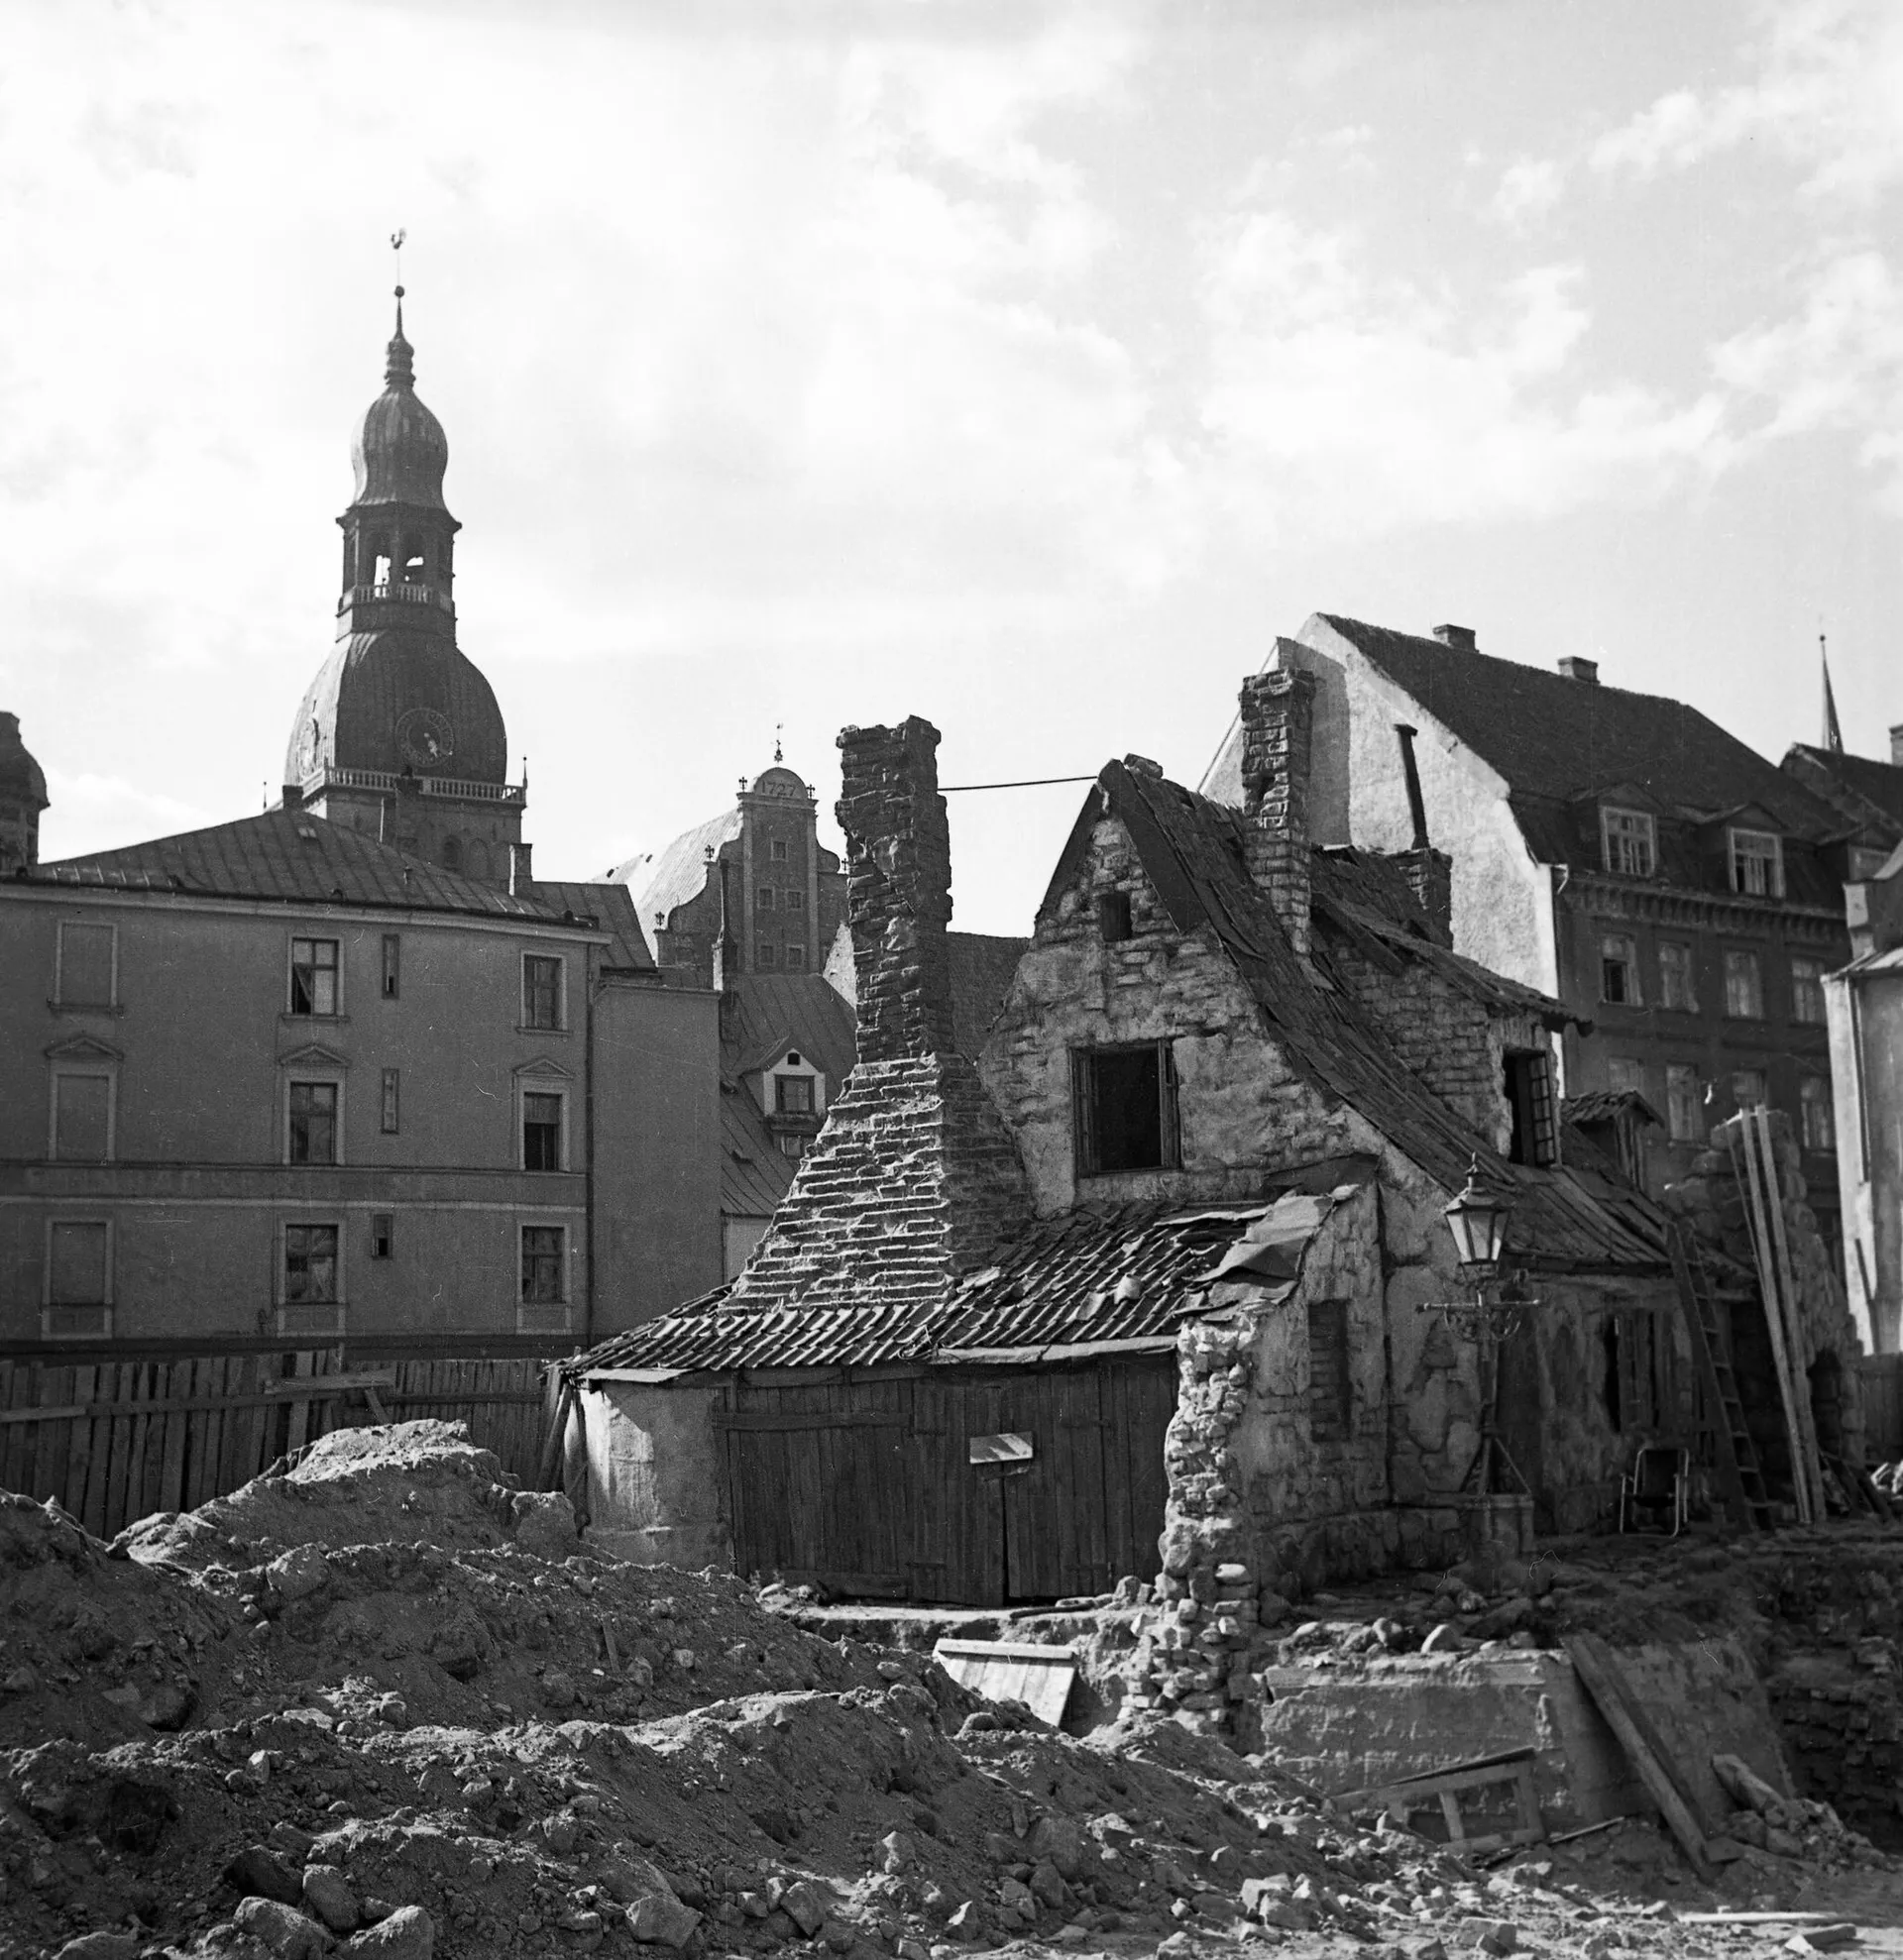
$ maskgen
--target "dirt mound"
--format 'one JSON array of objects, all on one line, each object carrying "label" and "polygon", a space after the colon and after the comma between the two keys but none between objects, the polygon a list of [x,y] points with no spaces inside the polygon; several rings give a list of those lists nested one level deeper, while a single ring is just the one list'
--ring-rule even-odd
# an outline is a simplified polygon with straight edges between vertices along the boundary
[{"label": "dirt mound", "polygon": [[294,1547],[424,1542],[445,1549],[514,1545],[557,1560],[580,1550],[572,1509],[560,1495],[523,1491],[492,1453],[470,1444],[466,1424],[422,1420],[375,1428],[336,1431],[232,1493],[189,1513],[165,1513],[143,1520],[120,1535],[115,1547],[141,1563],[179,1565],[189,1570],[262,1563]]}]

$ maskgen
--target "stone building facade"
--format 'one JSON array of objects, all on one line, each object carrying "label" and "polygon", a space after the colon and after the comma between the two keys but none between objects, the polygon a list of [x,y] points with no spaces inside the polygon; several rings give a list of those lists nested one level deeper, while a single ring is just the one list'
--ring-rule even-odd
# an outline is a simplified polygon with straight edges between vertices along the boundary
[{"label": "stone building facade", "polygon": [[[749,1364],[845,1381],[874,1366],[1045,1377],[1164,1344],[1175,1354],[1176,1408],[1166,1437],[1159,1581],[1166,1596],[1212,1600],[1313,1585],[1329,1576],[1450,1561],[1479,1532],[1605,1525],[1633,1446],[1681,1422],[1677,1390],[1614,1411],[1588,1363],[1609,1327],[1632,1322],[1670,1348],[1673,1295],[1659,1212],[1618,1177],[1563,1164],[1551,1050],[1565,1008],[1453,952],[1430,904],[1447,884],[1429,853],[1318,847],[1300,835],[1313,748],[1304,738],[1310,679],[1283,670],[1247,684],[1251,778],[1241,811],[1180,788],[1140,756],[1104,768],[1063,853],[970,1078],[948,1052],[942,947],[947,882],[930,729],[917,722],[842,736],[851,924],[861,1006],[861,1060],[750,1264],[721,1301],[613,1343],[576,1366],[600,1393],[600,1462],[609,1464],[642,1425],[679,1434],[683,1397],[705,1396],[709,1423],[733,1422]],[[1463,1490],[1482,1438],[1482,1396],[1473,1348],[1434,1308],[1470,1295],[1441,1212],[1473,1164],[1512,1201],[1510,1260],[1525,1268],[1538,1305],[1506,1357],[1500,1431],[1532,1495]],[[1178,1705],[1222,1704],[1249,1634],[1240,1612],[1219,1657],[1158,1662],[1156,1694]],[[743,1541],[751,1495],[729,1463],[699,1542]],[[966,1466],[952,1454],[894,1468],[954,1502]],[[1063,1264],[1026,1252],[1056,1230],[1085,1251]],[[1203,1236],[1193,1256],[1152,1252],[1160,1232]]]}]

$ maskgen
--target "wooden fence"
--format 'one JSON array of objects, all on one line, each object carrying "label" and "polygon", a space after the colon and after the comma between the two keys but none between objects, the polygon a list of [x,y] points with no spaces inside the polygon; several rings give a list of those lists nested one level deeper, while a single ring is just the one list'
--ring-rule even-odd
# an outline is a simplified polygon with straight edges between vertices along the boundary
[{"label": "wooden fence", "polygon": [[1860,1356],[1856,1364],[1864,1412],[1866,1457],[1870,1463],[1893,1463],[1903,1458],[1903,1355]]},{"label": "wooden fence", "polygon": [[468,1422],[472,1442],[496,1452],[507,1471],[533,1487],[552,1411],[540,1361],[532,1357],[475,1360],[347,1357],[340,1349],[253,1350],[248,1352],[123,1357],[66,1350],[44,1359],[0,1358],[0,1488],[59,1502],[95,1536],[107,1538],[152,1512],[187,1510],[235,1489],[281,1458],[331,1430],[426,1416]]}]

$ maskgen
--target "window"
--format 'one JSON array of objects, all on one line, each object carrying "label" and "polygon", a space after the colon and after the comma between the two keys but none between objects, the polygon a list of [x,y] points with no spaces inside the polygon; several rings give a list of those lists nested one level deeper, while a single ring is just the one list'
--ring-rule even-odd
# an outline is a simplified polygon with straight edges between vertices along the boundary
[{"label": "window", "polygon": [[1692,948],[1689,943],[1665,940],[1658,943],[1660,986],[1660,1004],[1667,1009],[1695,1012],[1697,1007]]},{"label": "window", "polygon": [[762,911],[773,911],[776,905],[776,889],[768,886],[760,886],[757,891],[757,908]]},{"label": "window", "polygon": [[558,1093],[525,1092],[522,1099],[522,1163],[524,1169],[532,1171],[558,1171],[562,1169],[563,1096]]},{"label": "window", "polygon": [[1780,898],[1784,896],[1780,838],[1776,834],[1744,829],[1734,829],[1729,832],[1733,890],[1747,895]]},{"label": "window", "polygon": [[1734,1104],[1738,1111],[1745,1111],[1765,1106],[1767,1099],[1766,1077],[1761,1070],[1735,1070],[1732,1076],[1732,1093]]},{"label": "window", "polygon": [[385,999],[398,999],[400,984],[400,935],[392,933],[382,935],[382,992]]},{"label": "window", "polygon": [[110,926],[62,923],[58,928],[56,1000],[62,1007],[110,1009],[115,1004],[116,928]]},{"label": "window", "polygon": [[563,1028],[564,961],[558,956],[525,955],[523,959],[522,1002],[523,1027],[531,1030],[554,1031]]},{"label": "window", "polygon": [[384,1134],[397,1134],[399,1130],[399,1106],[400,1072],[398,1068],[387,1068],[382,1071],[381,1129]]},{"label": "window", "polygon": [[289,1014],[304,1016],[335,1016],[338,1012],[338,941],[331,939],[293,938],[290,943]]},{"label": "window", "polygon": [[1654,873],[1656,862],[1654,819],[1648,813],[1606,807],[1601,811],[1604,863],[1607,872],[1639,877],[1650,877]]},{"label": "window", "polygon": [[113,1117],[113,1078],[108,1072],[56,1072],[54,1076],[50,1155],[56,1161],[105,1161],[111,1156]]},{"label": "window", "polygon": [[526,1226],[521,1229],[521,1302],[525,1305],[559,1305],[565,1301],[566,1229],[562,1227]]},{"label": "window", "polygon": [[1611,1057],[1608,1064],[1610,1088],[1616,1092],[1644,1093],[1643,1064],[1634,1057]]},{"label": "window", "polygon": [[288,1306],[337,1303],[340,1297],[338,1286],[338,1228],[333,1224],[311,1225],[295,1224],[284,1227],[283,1303]]},{"label": "window", "polygon": [[1078,1174],[1101,1174],[1138,1169],[1172,1167],[1179,1161],[1175,1078],[1171,1043],[1165,1041],[1133,1046],[1073,1051],[1073,1097]]},{"label": "window", "polygon": [[1656,1313],[1638,1308],[1608,1312],[1602,1331],[1605,1371],[1603,1392],[1610,1424],[1616,1431],[1654,1430],[1669,1421],[1670,1412],[1677,1407],[1676,1369],[1670,1329]]},{"label": "window", "polygon": [[789,944],[785,947],[784,958],[785,968],[789,971],[800,971],[806,968],[806,948],[799,944]]},{"label": "window", "polygon": [[799,914],[804,912],[804,893],[797,890],[787,890],[782,895],[782,909],[789,913]]},{"label": "window", "polygon": [[1130,894],[1122,892],[1108,892],[1099,895],[1097,902],[1098,925],[1100,937],[1106,943],[1115,943],[1127,940],[1133,936],[1132,904]]},{"label": "window", "polygon": [[770,841],[769,850],[770,861],[779,862],[787,861],[789,855],[789,849],[787,841],[783,839],[776,839]]},{"label": "window", "polygon": [[333,1082],[305,1082],[292,1080],[288,1086],[288,1135],[287,1161],[293,1164],[333,1164],[339,1161],[337,1149],[339,1086]]},{"label": "window", "polygon": [[109,1305],[109,1226],[104,1220],[54,1220],[49,1227],[47,1304],[53,1308],[101,1308]]},{"label": "window", "polygon": [[1605,1002],[1637,1006],[1641,1003],[1635,942],[1629,935],[1608,934],[1601,938],[1601,978],[1602,998]]},{"label": "window", "polygon": [[804,1156],[806,1145],[806,1138],[798,1133],[790,1133],[779,1136],[778,1141],[779,1152],[797,1160]]},{"label": "window", "polygon": [[462,868],[462,847],[459,839],[453,835],[445,838],[442,847],[442,861],[445,868],[453,872],[460,872]]},{"label": "window", "polygon": [[1762,1019],[1763,1011],[1761,968],[1758,955],[1752,951],[1734,949],[1726,951],[1724,959],[1727,1015],[1734,1018]]},{"label": "window", "polygon": [[778,1074],[774,1077],[775,1093],[775,1109],[778,1114],[810,1115],[814,1108],[814,1080],[811,1076],[801,1075]]},{"label": "window", "polygon": [[1704,1134],[1703,1100],[1695,1067],[1684,1064],[1667,1064],[1666,1075],[1668,1133],[1673,1142],[1699,1142]]},{"label": "window", "polygon": [[1823,963],[1811,958],[1793,958],[1791,962],[1791,1017],[1794,1022],[1819,1025],[1827,1021],[1822,984]]},{"label": "window", "polygon": [[758,970],[765,971],[777,970],[779,963],[779,948],[771,942],[760,942],[756,949],[756,965]]},{"label": "window", "polygon": [[1311,1302],[1308,1308],[1309,1397],[1310,1435],[1314,1442],[1346,1442],[1350,1432],[1352,1401],[1346,1303],[1341,1301]]},{"label": "window", "polygon": [[1828,1079],[1817,1075],[1805,1075],[1800,1084],[1801,1123],[1804,1148],[1815,1151],[1834,1151],[1836,1147],[1834,1108],[1831,1084]]},{"label": "window", "polygon": [[1552,1165],[1558,1161],[1557,1106],[1551,1053],[1545,1050],[1511,1050],[1504,1056],[1504,1088],[1511,1113],[1511,1129],[1508,1153],[1511,1161],[1537,1165]]},{"label": "window", "polygon": [[392,1256],[393,1237],[393,1215],[389,1213],[376,1213],[372,1215],[370,1242],[370,1256],[374,1259],[389,1259]]}]

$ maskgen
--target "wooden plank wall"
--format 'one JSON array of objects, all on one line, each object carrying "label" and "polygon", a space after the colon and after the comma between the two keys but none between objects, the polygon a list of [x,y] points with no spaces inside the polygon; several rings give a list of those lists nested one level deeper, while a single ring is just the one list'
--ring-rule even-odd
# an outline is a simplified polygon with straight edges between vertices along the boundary
[{"label": "wooden plank wall", "polygon": [[496,1452],[506,1471],[533,1487],[550,1410],[540,1362],[531,1359],[388,1361],[371,1366],[351,1365],[333,1349],[122,1359],[66,1353],[47,1360],[0,1359],[0,1487],[43,1501],[55,1497],[95,1536],[107,1538],[154,1512],[188,1510],[232,1490],[331,1429],[376,1423],[368,1394],[375,1393],[389,1421],[425,1417],[467,1421],[473,1443]]},{"label": "wooden plank wall", "polygon": [[1861,1356],[1856,1362],[1864,1413],[1866,1454],[1871,1465],[1893,1463],[1903,1458],[1903,1355]]}]

